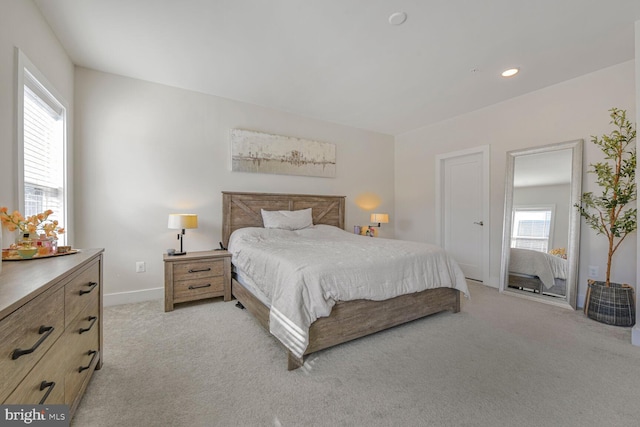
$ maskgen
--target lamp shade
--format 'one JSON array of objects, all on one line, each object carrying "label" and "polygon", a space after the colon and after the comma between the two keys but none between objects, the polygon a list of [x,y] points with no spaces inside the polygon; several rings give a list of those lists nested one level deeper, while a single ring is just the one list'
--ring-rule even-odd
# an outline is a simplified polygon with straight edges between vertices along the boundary
[{"label": "lamp shade", "polygon": [[389,221],[389,216],[388,214],[376,213],[372,213],[370,219],[371,223],[388,223]]},{"label": "lamp shade", "polygon": [[193,229],[198,227],[198,219],[196,214],[170,214],[168,220],[168,229]]}]

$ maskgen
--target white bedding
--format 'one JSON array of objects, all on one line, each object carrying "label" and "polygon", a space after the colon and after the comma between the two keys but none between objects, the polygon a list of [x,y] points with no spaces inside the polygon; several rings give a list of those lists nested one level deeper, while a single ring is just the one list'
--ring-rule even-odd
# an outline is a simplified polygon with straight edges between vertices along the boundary
[{"label": "white bedding", "polygon": [[567,279],[567,260],[559,257],[542,252],[524,249],[511,248],[510,252],[509,267],[510,272],[525,274],[539,277],[546,289],[553,287],[555,283],[555,278],[563,279]]},{"label": "white bedding", "polygon": [[250,227],[237,230],[231,235],[228,248],[232,255],[232,262],[249,276],[252,280],[271,301],[270,318],[270,332],[298,357],[302,356],[308,344],[308,329],[317,318],[328,316],[335,302],[360,299],[383,300],[436,287],[452,287],[469,296],[466,280],[457,263],[439,247],[428,244],[355,235],[335,227],[324,225],[317,225],[305,229],[293,231]]}]

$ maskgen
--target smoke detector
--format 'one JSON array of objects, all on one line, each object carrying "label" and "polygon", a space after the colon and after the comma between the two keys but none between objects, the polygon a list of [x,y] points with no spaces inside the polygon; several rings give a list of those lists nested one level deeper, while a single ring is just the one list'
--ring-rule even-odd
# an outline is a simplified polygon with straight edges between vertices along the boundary
[{"label": "smoke detector", "polygon": [[389,17],[389,23],[392,25],[399,25],[403,24],[406,20],[408,15],[404,12],[394,12],[396,13],[392,13]]}]

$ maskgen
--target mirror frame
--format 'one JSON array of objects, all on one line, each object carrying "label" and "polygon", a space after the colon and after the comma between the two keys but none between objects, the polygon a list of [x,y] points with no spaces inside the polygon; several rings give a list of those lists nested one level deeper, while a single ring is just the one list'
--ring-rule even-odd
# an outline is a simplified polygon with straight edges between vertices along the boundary
[{"label": "mirror frame", "polygon": [[[576,309],[579,254],[580,226],[581,221],[578,209],[572,207],[576,204],[580,203],[582,187],[583,149],[583,139],[511,151],[507,152],[505,187],[505,196],[501,266],[500,292],[568,308]],[[520,156],[552,152],[567,149],[572,149],[572,162],[570,196],[570,208],[568,252],[568,272],[566,284],[566,295],[564,300],[538,294],[526,294],[508,288],[508,271],[511,236],[513,200],[513,184],[515,164],[515,159]]]}]

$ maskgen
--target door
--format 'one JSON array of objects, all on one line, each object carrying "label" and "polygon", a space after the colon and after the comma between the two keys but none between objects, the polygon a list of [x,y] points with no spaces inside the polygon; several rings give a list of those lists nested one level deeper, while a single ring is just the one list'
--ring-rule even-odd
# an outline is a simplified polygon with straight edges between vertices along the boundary
[{"label": "door", "polygon": [[485,275],[488,271],[488,168],[486,164],[488,157],[488,147],[439,156],[439,164],[440,244],[458,263],[467,278],[479,281],[486,282]]}]

